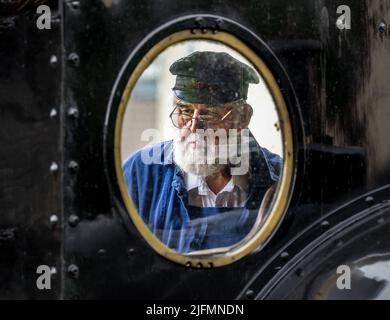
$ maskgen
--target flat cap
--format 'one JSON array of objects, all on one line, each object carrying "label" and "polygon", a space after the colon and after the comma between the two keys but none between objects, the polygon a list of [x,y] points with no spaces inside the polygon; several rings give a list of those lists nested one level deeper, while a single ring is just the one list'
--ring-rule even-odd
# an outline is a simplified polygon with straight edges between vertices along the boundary
[{"label": "flat cap", "polygon": [[214,104],[223,104],[243,99],[247,99],[248,88],[250,83],[259,83],[259,77],[253,68],[239,61],[228,54],[222,52],[198,51],[178,60],[171,65],[169,70],[172,74],[177,76],[175,85],[172,89],[176,97],[189,103]]}]

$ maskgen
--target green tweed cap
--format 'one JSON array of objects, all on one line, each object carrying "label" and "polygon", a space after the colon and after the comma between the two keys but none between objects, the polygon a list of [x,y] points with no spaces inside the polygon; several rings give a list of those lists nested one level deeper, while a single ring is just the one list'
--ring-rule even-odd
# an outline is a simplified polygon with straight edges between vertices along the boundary
[{"label": "green tweed cap", "polygon": [[176,97],[190,103],[213,104],[223,104],[236,101],[241,99],[246,100],[250,83],[259,83],[259,78],[254,69],[246,64],[239,61],[228,54],[222,52],[198,51],[178,60],[171,65],[169,71],[176,76],[176,81],[175,85],[172,89]]}]

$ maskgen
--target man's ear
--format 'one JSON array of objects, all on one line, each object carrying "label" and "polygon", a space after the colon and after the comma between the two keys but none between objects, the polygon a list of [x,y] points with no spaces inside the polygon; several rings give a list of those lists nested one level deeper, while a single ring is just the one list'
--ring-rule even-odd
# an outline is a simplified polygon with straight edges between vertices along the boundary
[{"label": "man's ear", "polygon": [[253,110],[251,106],[249,104],[245,103],[243,106],[243,111],[242,109],[241,117],[240,121],[241,123],[240,127],[243,128],[247,128],[251,119],[251,118],[253,114]]}]

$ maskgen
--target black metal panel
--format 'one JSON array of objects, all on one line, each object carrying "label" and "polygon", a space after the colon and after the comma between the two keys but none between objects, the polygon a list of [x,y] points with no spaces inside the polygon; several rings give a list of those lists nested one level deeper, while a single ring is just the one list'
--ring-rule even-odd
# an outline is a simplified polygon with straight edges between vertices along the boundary
[{"label": "black metal panel", "polygon": [[[388,237],[390,218],[389,211],[390,187],[388,186],[354,200],[329,214],[326,218],[304,231],[279,252],[250,282],[247,288],[239,296],[244,299],[246,290],[250,290],[257,294],[256,299],[323,299],[327,300],[342,299],[390,299],[388,285],[390,281],[390,275],[387,271],[389,262],[390,242]],[[337,286],[336,281],[338,277],[337,270],[339,266],[348,266],[351,270],[351,287],[347,290],[340,290]],[[334,216],[344,216],[342,223],[334,225]],[[271,279],[267,278],[275,269],[279,270]]]},{"label": "black metal panel", "polygon": [[[58,13],[57,3],[51,0],[50,4],[53,19],[51,30],[39,30],[36,26],[37,15],[33,9],[27,10],[15,17],[0,18],[0,195],[0,299],[56,299],[60,297],[61,277],[61,177],[60,168],[50,167],[54,161],[58,166],[61,162],[60,143],[61,71],[61,29],[56,17]],[[36,272],[39,265],[47,265],[53,269],[51,290],[37,290],[36,281],[39,276]],[[57,215],[58,223],[50,223],[51,215]]]},{"label": "black metal panel", "polygon": [[[328,39],[321,38],[321,10],[326,3],[331,18],[335,20],[336,2],[304,1],[292,4],[287,1],[249,1],[243,3],[211,1],[181,2],[101,1],[94,5],[85,0],[77,11],[66,5],[65,20],[65,48],[67,56],[74,52],[79,56],[79,63],[67,65],[65,96],[67,108],[75,107],[79,108],[79,118],[67,120],[66,163],[74,159],[80,166],[76,173],[66,172],[65,187],[65,204],[67,217],[74,213],[82,219],[79,225],[66,229],[66,262],[76,264],[80,269],[79,278],[67,281],[65,297],[134,298],[234,298],[266,259],[297,231],[286,223],[265,250],[227,267],[213,270],[188,270],[164,259],[151,250],[126,217],[120,218],[119,213],[124,210],[122,201],[116,192],[113,156],[109,153],[113,137],[113,120],[123,84],[123,78],[115,88],[114,83],[128,58],[147,36],[151,39],[133,57],[124,73],[128,74],[147,48],[174,30],[196,27],[195,16],[185,22],[179,22],[150,37],[157,28],[187,15],[202,14],[205,28],[212,27],[214,19],[205,17],[210,14],[226,18],[221,30],[229,30],[248,42],[245,33],[227,21],[230,19],[250,30],[273,48],[287,74],[294,86],[299,103],[295,104],[292,90],[286,95],[292,102],[297,148],[301,162],[297,172],[298,181],[289,214],[290,222],[294,222],[296,214],[304,215],[305,219],[301,219],[301,228],[318,218],[333,206],[336,198],[341,201],[366,188],[365,130],[353,111],[340,112],[348,124],[348,130],[334,130],[335,137],[331,137],[326,123],[334,117],[329,107],[334,103],[324,97],[340,77],[340,72],[331,68],[332,64],[340,63],[340,58],[334,55],[338,31],[330,28]],[[366,54],[363,44],[365,40],[360,32],[349,39],[347,50],[353,52],[353,58],[342,57],[350,69],[361,70]],[[349,83],[342,83],[335,89],[344,99],[337,98],[341,110],[346,110],[353,105],[353,94],[361,84],[361,78],[352,75]],[[361,22],[360,28],[368,28],[365,2],[349,3]],[[108,109],[110,95],[114,103],[108,118],[107,136],[103,137],[105,116]],[[325,180],[338,182],[338,193],[331,188],[323,189]],[[307,143],[315,143],[321,146],[314,152],[308,152]],[[105,167],[103,149],[103,138],[107,141],[107,162]],[[108,189],[105,173],[113,183],[113,190]],[[354,159],[349,171],[344,170],[349,158]],[[269,66],[274,72],[281,68],[275,63]],[[343,147],[343,153],[336,148],[332,149],[329,145]],[[359,152],[354,149],[350,152],[348,147],[360,147]],[[306,139],[299,139],[304,131]],[[348,133],[355,132],[353,140]],[[239,272],[240,277],[230,277]],[[321,179],[311,179],[314,175]],[[257,46],[249,41],[249,45]]]}]

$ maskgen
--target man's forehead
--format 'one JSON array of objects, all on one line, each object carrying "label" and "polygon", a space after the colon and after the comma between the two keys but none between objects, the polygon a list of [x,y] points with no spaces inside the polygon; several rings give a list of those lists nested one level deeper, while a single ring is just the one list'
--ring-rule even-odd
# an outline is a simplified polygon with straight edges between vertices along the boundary
[{"label": "man's forehead", "polygon": [[219,110],[223,110],[229,107],[229,105],[224,105],[218,104],[220,105],[214,104],[204,104],[190,103],[182,100],[176,99],[176,102],[174,102],[178,105],[189,107],[191,107],[195,109],[208,109]]}]

